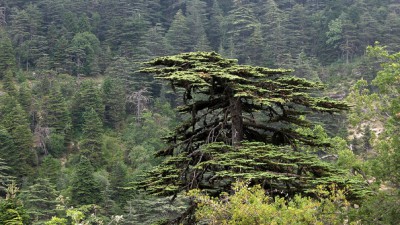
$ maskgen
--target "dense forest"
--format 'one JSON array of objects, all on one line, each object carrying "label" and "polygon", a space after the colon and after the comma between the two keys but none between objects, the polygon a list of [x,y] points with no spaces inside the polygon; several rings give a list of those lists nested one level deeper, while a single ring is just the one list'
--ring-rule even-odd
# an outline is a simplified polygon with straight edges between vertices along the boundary
[{"label": "dense forest", "polygon": [[0,225],[139,224],[400,224],[400,3],[396,0],[93,0],[0,0]]}]

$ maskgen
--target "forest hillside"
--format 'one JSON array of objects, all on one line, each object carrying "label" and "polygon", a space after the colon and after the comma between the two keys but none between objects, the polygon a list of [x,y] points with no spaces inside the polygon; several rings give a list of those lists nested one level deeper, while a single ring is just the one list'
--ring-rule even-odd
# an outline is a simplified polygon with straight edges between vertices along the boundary
[{"label": "forest hillside", "polygon": [[102,0],[0,0],[0,225],[43,224],[48,225],[95,224],[400,224],[400,92],[400,3],[395,0]]}]

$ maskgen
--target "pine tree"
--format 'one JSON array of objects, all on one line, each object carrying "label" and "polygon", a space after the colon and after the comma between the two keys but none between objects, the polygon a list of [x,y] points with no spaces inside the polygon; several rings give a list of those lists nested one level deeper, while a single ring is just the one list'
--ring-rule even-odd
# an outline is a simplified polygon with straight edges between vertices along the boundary
[{"label": "pine tree", "polygon": [[34,65],[35,61],[39,58],[46,52],[47,48],[47,41],[45,37],[41,35],[42,33],[42,14],[36,5],[32,4],[28,4],[24,9],[14,9],[12,16],[12,22],[10,27],[12,40],[16,47],[16,55],[20,63],[27,71],[31,65]]},{"label": "pine tree", "polygon": [[53,128],[57,133],[61,134],[65,134],[66,128],[70,125],[71,121],[67,104],[58,86],[53,86],[51,90],[48,98],[45,104],[46,115],[45,119],[45,123],[49,128]]},{"label": "pine tree", "polygon": [[166,37],[167,40],[169,45],[174,47],[173,48],[172,52],[176,53],[189,51],[191,46],[190,34],[190,30],[188,26],[186,17],[185,16],[182,11],[183,10],[179,10],[176,14],[172,23],[171,24],[165,37]]},{"label": "pine tree", "polygon": [[232,10],[229,14],[225,19],[227,33],[228,37],[228,41],[232,40],[235,48],[236,56],[240,63],[244,63],[248,58],[249,53],[246,49],[247,45],[247,41],[251,36],[254,32],[257,27],[261,25],[258,22],[254,12],[249,5],[240,5]]},{"label": "pine tree", "polygon": [[68,54],[67,50],[69,46],[69,43],[65,36],[61,36],[55,41],[55,45],[53,51],[51,51],[51,55],[53,59],[54,69],[55,70],[61,72],[67,72],[70,66],[72,71],[72,66],[73,66],[68,59]]},{"label": "pine tree", "polygon": [[209,42],[207,37],[205,33],[203,33],[198,39],[198,40],[195,46],[194,47],[194,51],[212,51],[211,47],[210,46],[210,42]]},{"label": "pine tree", "polygon": [[36,157],[32,150],[32,143],[33,139],[26,113],[15,99],[9,96],[7,101],[6,99],[5,112],[2,123],[13,141],[15,147],[15,151],[9,157],[13,157],[14,164],[10,163],[9,165],[13,167],[16,172],[16,176],[20,177],[30,173],[30,168],[29,164],[32,166],[36,164]]},{"label": "pine tree", "polygon": [[164,56],[168,55],[170,52],[172,47],[168,45],[166,38],[164,36],[165,31],[161,24],[156,24],[156,26],[152,27],[147,31],[146,36],[146,42],[145,44],[147,49],[150,51],[151,57]]},{"label": "pine tree", "polygon": [[287,32],[286,47],[290,52],[292,56],[296,56],[302,52],[302,51],[306,52],[310,52],[309,48],[309,44],[313,36],[309,34],[313,34],[311,25],[309,22],[309,18],[308,16],[311,12],[308,11],[305,6],[299,4],[295,4],[289,13],[287,21],[285,23],[285,29]]},{"label": "pine tree", "polygon": [[92,165],[96,168],[98,168],[104,165],[104,160],[102,152],[102,133],[103,135],[102,123],[98,115],[95,110],[92,108],[87,111],[83,114],[84,120],[82,129],[83,133],[83,139],[81,143],[82,154],[86,156],[90,161]]},{"label": "pine tree", "polygon": [[13,73],[9,68],[5,73],[5,75],[3,79],[3,88],[6,92],[7,93],[11,96],[17,96],[17,90],[14,82]]},{"label": "pine tree", "polygon": [[205,25],[207,24],[206,9],[207,4],[201,0],[194,0],[186,2],[186,6],[187,24],[191,32],[189,37],[193,44],[190,46],[190,50],[201,51],[207,51],[211,50],[210,47],[205,29]]},{"label": "pine tree", "polygon": [[25,111],[25,112],[30,113],[32,104],[32,92],[30,87],[28,83],[26,82],[25,82],[20,85],[18,96],[18,101]]},{"label": "pine tree", "polygon": [[94,170],[90,162],[85,156],[81,156],[80,161],[76,167],[74,176],[71,182],[71,203],[76,206],[80,205],[95,204],[102,202],[102,195],[100,191],[100,187],[94,178],[93,174]]},{"label": "pine tree", "polygon": [[81,84],[79,90],[75,94],[72,101],[72,107],[71,111],[72,117],[72,124],[76,131],[80,131],[82,127],[84,120],[83,116],[84,112],[93,108],[96,112],[99,118],[103,118],[104,112],[104,106],[100,90],[95,82],[91,80],[84,80]]},{"label": "pine tree", "polygon": [[54,158],[50,155],[44,158],[42,162],[38,172],[40,178],[48,179],[52,184],[56,185],[61,175],[61,162],[57,159]]},{"label": "pine tree", "polygon": [[122,80],[111,78],[109,77],[104,80],[103,87],[103,96],[105,108],[104,115],[104,120],[106,125],[113,128],[119,128],[123,124],[121,124],[125,116],[125,97],[126,93]]},{"label": "pine tree", "polygon": [[[16,155],[16,150],[12,137],[4,127],[0,126],[0,159],[4,159],[5,163],[11,167],[13,169],[14,169],[18,168],[17,163],[18,165],[18,159]],[[17,175],[14,172],[13,175]]]},{"label": "pine tree", "polygon": [[266,50],[263,43],[265,43],[262,34],[261,27],[257,26],[250,37],[247,41],[247,45],[246,49],[247,55],[246,63],[252,65],[256,65],[261,66],[265,64],[265,59],[264,55]]},{"label": "pine tree", "polygon": [[[5,195],[6,191],[6,187],[11,183],[11,180],[16,179],[10,175],[10,173],[11,167],[9,167],[3,158],[0,157],[0,196],[1,196]],[[6,142],[2,133],[3,131],[1,130],[2,128],[0,127],[0,141],[2,141]],[[6,145],[4,144],[0,144],[0,152],[4,152],[3,151]]]},{"label": "pine tree", "polygon": [[268,64],[270,66],[274,65],[281,66],[284,64],[284,60],[286,51],[285,34],[284,24],[286,19],[284,13],[279,8],[275,0],[268,0],[261,6],[264,15],[261,19],[262,28],[264,40],[266,41],[265,46],[267,49],[266,54],[267,52],[266,59],[269,61]]},{"label": "pine tree", "polygon": [[223,37],[223,31],[222,24],[224,20],[223,13],[219,5],[219,1],[217,0],[213,0],[212,5],[212,7],[210,11],[210,17],[207,28],[207,35],[209,38],[210,43],[211,47],[215,50],[217,50],[221,44]]},{"label": "pine tree", "polygon": [[120,55],[130,58],[134,59],[135,63],[141,62],[148,59],[149,54],[148,50],[145,45],[145,35],[147,30],[149,26],[148,22],[142,15],[142,10],[137,10],[139,11],[135,11],[134,15],[128,18],[124,19],[124,22],[122,26],[119,30],[118,38],[120,43],[118,44]]},{"label": "pine tree", "polygon": [[21,198],[24,202],[24,206],[30,216],[33,223],[39,223],[48,220],[52,217],[56,215],[56,208],[58,203],[56,199],[58,195],[54,185],[50,183],[51,182],[47,179],[38,178],[35,182],[36,183],[30,186],[25,190],[21,194]]},{"label": "pine tree", "polygon": [[16,64],[14,51],[11,40],[3,29],[0,28],[0,79],[1,79],[5,76],[5,72],[8,70],[14,71]]},{"label": "pine tree", "polygon": [[111,169],[110,176],[110,181],[111,199],[115,200],[118,204],[125,204],[126,202],[129,198],[129,191],[124,189],[127,185],[127,179],[126,181],[127,173],[127,169],[126,165],[120,162],[115,162]]}]

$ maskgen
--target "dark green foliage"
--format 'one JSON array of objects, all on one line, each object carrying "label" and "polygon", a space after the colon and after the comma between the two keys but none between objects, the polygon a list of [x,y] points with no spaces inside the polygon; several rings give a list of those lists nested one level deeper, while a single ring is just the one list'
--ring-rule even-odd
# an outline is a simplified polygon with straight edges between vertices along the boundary
[{"label": "dark green foliage", "polygon": [[[0,121],[11,138],[12,142],[11,142],[7,141],[9,146],[13,142],[13,147],[5,149],[9,154],[5,157],[3,157],[6,161],[13,169],[15,171],[14,175],[20,177],[30,173],[30,166],[35,165],[36,163],[36,158],[32,150],[32,144],[33,139],[26,113],[15,99],[6,95],[1,102],[4,104],[2,108],[3,116]],[[5,138],[8,134],[3,133]]]},{"label": "dark green foliage", "polygon": [[38,172],[39,172],[39,176],[42,178],[47,179],[54,185],[58,183],[57,182],[59,178],[61,175],[61,162],[57,159],[53,157],[50,155],[51,156],[46,156],[43,160],[41,164],[41,166]]},{"label": "dark green foliage", "polygon": [[65,139],[65,135],[52,132],[54,133],[51,133],[46,141],[46,145],[48,153],[57,158],[63,156],[66,152]]},{"label": "dark green foliage", "polygon": [[[255,14],[251,7],[243,6],[239,6],[234,8],[225,19],[226,28],[227,34],[227,38],[232,41],[236,55],[240,63],[248,62],[248,53],[251,53],[246,48],[249,41],[254,46],[254,37],[255,36],[251,37],[256,30],[256,28],[261,26],[256,19]],[[256,43],[261,46],[263,45],[262,41],[261,43]],[[252,54],[256,54],[256,52],[251,52]],[[256,60],[251,57],[250,60]],[[260,33],[260,29],[256,32]],[[225,46],[225,48],[229,48],[229,46]]]},{"label": "dark green foliage", "polygon": [[5,29],[0,29],[0,79],[2,79],[5,75],[6,71],[9,70],[13,71],[14,70],[16,65],[14,52],[11,40],[10,39],[4,30]]},{"label": "dark green foliage", "polygon": [[155,106],[159,113],[145,112],[140,123],[132,121],[126,127],[122,135],[123,140],[129,148],[125,154],[125,162],[132,167],[135,168],[135,173],[140,173],[144,170],[149,169],[153,166],[158,164],[161,161],[153,156],[160,149],[165,148],[165,143],[159,138],[167,135],[170,131],[170,127],[173,127],[174,118],[173,115],[169,115],[172,111],[169,105],[167,104],[162,105],[159,103]]},{"label": "dark green foliage", "polygon": [[84,120],[82,129],[83,133],[83,139],[80,145],[82,154],[86,156],[94,167],[98,168],[104,164],[104,160],[102,150],[102,140],[103,128],[102,123],[96,111],[92,108],[87,111],[83,114]]},{"label": "dark green foliage", "polygon": [[222,39],[222,31],[223,33],[222,27],[223,17],[223,13],[220,7],[219,2],[218,0],[213,0],[212,3],[212,7],[210,10],[210,17],[209,22],[207,28],[207,32],[209,39],[210,42],[213,49],[217,49],[220,47]]},{"label": "dark green foliage", "polygon": [[120,162],[115,162],[111,167],[110,177],[110,181],[111,199],[112,199],[119,204],[125,204],[126,202],[129,198],[129,193],[130,191],[125,189],[127,186],[127,166],[124,164]]},{"label": "dark green foliage", "polygon": [[[14,178],[8,174],[10,174],[10,169],[11,169],[3,159],[3,158],[0,157],[0,197],[6,194],[6,188],[11,182]],[[0,152],[5,152],[4,146],[6,145],[0,145]],[[1,127],[0,129],[0,141],[5,141],[4,138],[1,133]]]},{"label": "dark green foliage", "polygon": [[168,42],[169,45],[173,46],[174,51],[171,52],[175,53],[184,52],[190,51],[191,44],[190,35],[190,30],[188,26],[187,21],[185,16],[181,10],[179,10],[176,14],[172,23],[171,24],[165,37]]},{"label": "dark green foliage", "polygon": [[100,43],[97,37],[93,34],[89,32],[85,32],[81,33],[77,33],[72,40],[69,47],[67,51],[72,61],[70,72],[75,75],[98,75],[99,71],[98,58],[100,51]]},{"label": "dark green foliage", "polygon": [[44,55],[48,47],[46,38],[42,34],[42,13],[37,6],[33,4],[29,4],[23,9],[14,9],[11,16],[13,20],[13,22],[10,27],[11,35],[12,40],[16,47],[16,55],[21,67],[23,67],[28,71],[32,65],[33,67],[39,59]]},{"label": "dark green foliage", "polygon": [[7,69],[5,72],[5,74],[3,80],[3,88],[6,92],[7,93],[11,96],[17,96],[17,90],[14,82],[14,78],[13,73],[11,69]]},{"label": "dark green foliage", "polygon": [[18,100],[20,104],[27,113],[29,113],[31,109],[32,103],[32,92],[30,87],[28,83],[26,82],[25,82],[20,85],[18,96]]},{"label": "dark green foliage", "polygon": [[16,152],[15,146],[12,137],[4,127],[0,126],[0,158],[5,161],[5,163],[13,168],[15,168],[15,167],[18,162],[18,158],[15,156]]},{"label": "dark green foliage", "polygon": [[48,179],[43,179],[41,178],[36,180],[34,184],[30,186],[24,191],[21,194],[21,199],[24,203],[24,208],[26,208],[27,212],[30,216],[32,221],[35,223],[43,222],[50,219],[56,215],[56,207],[58,203],[55,199],[58,197],[58,193],[56,192],[55,187]]},{"label": "dark green foliage", "polygon": [[68,59],[68,55],[67,51],[69,44],[68,40],[64,37],[66,36],[62,36],[56,40],[53,48],[52,55],[53,59],[54,69],[58,71],[64,71],[62,72],[68,71],[68,66],[72,67],[71,63]]},{"label": "dark green foliage", "polygon": [[105,108],[104,115],[104,120],[106,125],[112,128],[116,128],[116,129],[120,128],[124,119],[125,115],[125,109],[126,105],[125,100],[126,91],[123,84],[123,80],[109,77],[104,80],[103,85],[103,96]]},{"label": "dark green foliage", "polygon": [[67,104],[58,86],[54,86],[50,91],[49,96],[45,104],[46,115],[45,120],[45,124],[50,128],[54,129],[54,132],[57,132],[59,134],[64,134],[66,130],[66,128],[70,125],[71,121]]},{"label": "dark green foliage", "polygon": [[84,120],[83,116],[84,112],[90,110],[91,108],[95,110],[99,118],[103,118],[104,112],[104,105],[101,96],[100,90],[95,82],[91,80],[84,80],[80,85],[78,92],[76,92],[73,98],[71,113],[72,115],[72,123],[78,132],[82,129],[82,125]]},{"label": "dark green foliage", "polygon": [[169,45],[165,37],[165,31],[161,24],[157,24],[157,25],[149,29],[146,34],[146,47],[149,51],[151,57],[162,56],[164,56],[168,55],[171,50],[172,46]]},{"label": "dark green foliage", "polygon": [[350,217],[350,221],[358,221],[364,224],[373,225],[396,224],[400,223],[400,216],[399,218],[400,210],[399,204],[400,202],[400,196],[398,192],[391,190],[387,191],[377,193],[372,196],[367,197],[364,201],[360,209],[354,210]]},{"label": "dark green foliage", "polygon": [[21,225],[29,224],[29,216],[21,201],[17,195],[17,194],[19,190],[15,184],[14,182],[7,187],[7,197],[4,199],[0,199],[0,224]]},{"label": "dark green foliage", "polygon": [[80,161],[76,167],[74,175],[70,185],[71,189],[71,203],[76,206],[78,205],[97,204],[102,201],[102,193],[99,191],[101,190],[98,182],[94,178],[93,174],[94,170],[90,162],[85,156],[81,156]]},{"label": "dark green foliage", "polygon": [[[170,81],[173,86],[184,89],[184,105],[178,108],[180,112],[191,116],[185,121],[166,139],[169,145],[166,149],[158,150],[158,156],[171,156],[149,173],[139,186],[154,194],[168,195],[195,188],[208,189],[218,193],[227,189],[236,178],[250,179],[257,184],[262,184],[265,189],[277,189],[291,194],[309,192],[319,184],[337,183],[343,186],[347,183],[354,184],[354,190],[359,190],[360,182],[343,179],[343,174],[330,166],[323,164],[313,156],[292,152],[301,150],[302,145],[317,146],[328,146],[330,143],[324,143],[315,136],[297,132],[294,128],[309,127],[312,123],[301,116],[318,112],[327,112],[332,113],[348,109],[347,103],[313,96],[309,93],[321,88],[321,84],[289,76],[289,70],[273,70],[268,68],[237,65],[236,60],[225,59],[215,53],[196,52],[158,58],[148,63],[149,67],[142,70],[146,72],[155,73],[158,78]],[[255,144],[251,142],[264,142],[272,145]],[[225,144],[207,144],[221,141]],[[244,140],[252,141],[245,145]]]},{"label": "dark green foliage", "polygon": [[140,194],[136,194],[131,200],[127,202],[124,209],[125,213],[124,216],[126,224],[162,224],[167,221],[175,218],[180,215],[186,210],[188,203],[188,199],[182,196],[178,196],[175,200],[171,202],[170,198],[166,197],[162,198]]}]

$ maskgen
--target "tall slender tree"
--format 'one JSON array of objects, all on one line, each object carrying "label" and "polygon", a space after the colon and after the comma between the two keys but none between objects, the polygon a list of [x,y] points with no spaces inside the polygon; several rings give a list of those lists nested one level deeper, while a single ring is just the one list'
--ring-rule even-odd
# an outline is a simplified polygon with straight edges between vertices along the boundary
[{"label": "tall slender tree", "polygon": [[71,203],[77,206],[79,205],[96,204],[102,202],[102,195],[100,191],[100,187],[98,182],[94,178],[93,174],[94,170],[89,160],[85,157],[81,155],[80,161],[76,167],[75,173],[73,178],[71,182]]},{"label": "tall slender tree", "polygon": [[54,130],[54,131],[60,134],[65,134],[66,128],[70,125],[71,121],[71,120],[67,104],[61,92],[59,87],[55,85],[51,88],[49,96],[47,100],[45,108],[46,112],[45,123],[47,127],[55,129]]},{"label": "tall slender tree", "polygon": [[92,108],[85,111],[83,116],[84,120],[82,131],[83,131],[83,139],[81,143],[81,149],[82,154],[86,156],[90,161],[92,165],[96,168],[100,168],[104,164],[104,160],[102,152],[102,139],[103,129],[102,122],[99,117],[96,111]]},{"label": "tall slender tree", "polygon": [[11,40],[6,32],[3,28],[0,28],[0,79],[1,79],[5,76],[5,72],[8,70],[14,71],[16,64],[14,49]]},{"label": "tall slender tree", "polygon": [[92,108],[97,112],[99,118],[103,118],[104,112],[104,105],[101,96],[101,91],[97,84],[92,80],[84,80],[80,85],[79,90],[75,94],[73,98],[71,113],[72,115],[72,123],[74,128],[79,131],[81,130],[84,119],[83,115],[85,111],[86,111]]},{"label": "tall slender tree", "polygon": [[104,80],[103,87],[103,96],[105,108],[104,115],[104,120],[106,125],[113,128],[119,128],[123,124],[121,124],[124,119],[126,110],[126,91],[124,86],[122,80],[108,77]]},{"label": "tall slender tree", "polygon": [[173,51],[174,53],[185,52],[190,51],[191,44],[190,35],[190,29],[189,29],[186,16],[183,14],[182,10],[178,10],[170,26],[166,35],[166,38],[169,44],[169,45],[173,46]]}]

